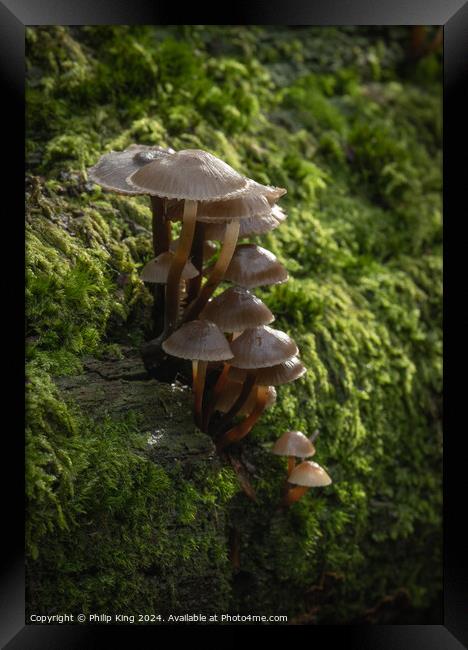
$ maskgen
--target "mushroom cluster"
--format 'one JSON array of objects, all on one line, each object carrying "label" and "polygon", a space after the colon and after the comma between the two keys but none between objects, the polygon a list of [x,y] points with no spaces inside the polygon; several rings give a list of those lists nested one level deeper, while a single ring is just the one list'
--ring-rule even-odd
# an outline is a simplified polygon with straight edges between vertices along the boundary
[{"label": "mushroom cluster", "polygon": [[[261,415],[276,399],[276,387],[299,378],[307,371],[300,360],[298,346],[289,335],[271,327],[274,316],[265,304],[251,292],[253,288],[286,282],[288,275],[286,269],[272,253],[261,246],[238,240],[269,232],[280,225],[287,217],[276,202],[286,193],[285,189],[261,184],[240,174],[225,162],[208,152],[194,149],[181,150],[133,144],[124,151],[106,153],[89,171],[90,179],[105,188],[125,195],[149,195],[153,218],[153,259],[144,266],[140,279],[154,286],[153,338],[145,344],[142,353],[146,368],[151,371],[165,355],[191,361],[195,420],[200,429],[214,436],[218,451],[246,436]],[[180,236],[175,241],[172,237],[172,226],[177,221],[181,222]],[[214,293],[223,281],[231,284],[215,298]]]},{"label": "mushroom cluster", "polygon": [[[315,455],[316,451],[313,441],[313,436],[310,440],[301,431],[287,431],[278,439],[272,449],[273,454],[281,456],[286,456],[288,459],[287,480],[282,505],[288,506],[297,501],[307,492],[310,487],[326,486],[333,482],[325,470],[319,464],[304,459]],[[301,458],[302,462],[296,466],[296,458]]]}]

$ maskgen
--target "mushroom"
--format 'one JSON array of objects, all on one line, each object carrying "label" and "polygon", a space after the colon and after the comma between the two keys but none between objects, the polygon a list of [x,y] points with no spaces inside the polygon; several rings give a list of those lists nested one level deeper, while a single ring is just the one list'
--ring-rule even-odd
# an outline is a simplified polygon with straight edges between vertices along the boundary
[{"label": "mushroom", "polygon": [[[218,296],[210,300],[200,316],[216,323],[221,330],[231,334],[231,341],[239,333],[246,329],[271,323],[274,319],[274,315],[262,301],[249,291],[241,287],[231,287]],[[208,427],[214,404],[222,391],[229,371],[229,364],[225,362],[223,370],[214,386],[210,403],[205,412],[204,430]]]},{"label": "mushroom", "polygon": [[246,376],[239,397],[228,412],[221,419],[218,429],[222,430],[232,419],[243,405],[253,389],[256,393],[257,403],[255,408],[245,420],[222,435],[219,442],[219,448],[238,440],[245,436],[250,430],[258,419],[265,408],[267,394],[264,386],[256,385],[256,377],[259,369],[279,364],[298,354],[298,348],[294,341],[284,332],[265,326],[260,326],[255,328],[247,329],[231,343],[231,348],[234,355],[230,363],[234,367],[246,370]]},{"label": "mushroom", "polygon": [[272,454],[288,457],[288,477],[290,476],[295,467],[295,458],[298,457],[304,459],[314,455],[316,451],[315,447],[309,439],[300,431],[287,431],[278,439],[272,449]]},{"label": "mushroom", "polygon": [[[157,146],[138,145],[134,144],[119,152],[112,151],[102,156],[97,163],[88,170],[89,179],[105,189],[121,194],[132,196],[150,194],[146,191],[132,186],[126,180],[128,176],[157,159],[175,154],[174,149]],[[150,196],[152,215],[153,251],[155,257],[168,250],[171,238],[171,223],[165,219],[163,200],[155,196]],[[154,333],[156,333],[158,317],[156,313],[159,304],[164,304],[164,288],[156,285],[154,289]],[[163,312],[163,306],[159,312]]]},{"label": "mushroom", "polygon": [[[271,209],[270,213],[260,216],[253,217],[241,220],[239,230],[238,239],[255,235],[262,235],[278,227],[288,217],[280,206],[274,205]],[[205,236],[210,239],[217,240],[223,240],[225,229],[225,224],[215,222],[205,223]]]},{"label": "mushroom", "polygon": [[288,482],[296,486],[289,489],[283,500],[283,505],[288,506],[297,501],[305,494],[310,487],[316,487],[329,485],[333,482],[330,477],[322,467],[313,461],[302,461],[292,472],[288,478]]},{"label": "mushroom", "polygon": [[206,320],[195,320],[183,325],[162,343],[162,347],[165,352],[176,357],[192,360],[194,407],[196,423],[200,428],[202,421],[202,406],[207,364],[210,361],[222,361],[232,358],[233,354],[225,337],[216,325]]},{"label": "mushroom", "polygon": [[[162,339],[166,338],[175,328],[179,309],[179,284],[181,273],[189,256],[194,236],[199,201],[213,201],[223,199],[234,199],[244,192],[247,184],[247,179],[217,157],[205,151],[193,149],[179,151],[169,156],[162,156],[133,173],[126,179],[129,185],[155,196],[170,199],[184,200],[182,228],[178,244],[168,278],[166,294],[166,303],[165,326]],[[226,237],[223,243],[237,241],[238,222],[230,221],[226,230]],[[224,256],[221,250],[220,259]]]},{"label": "mushroom", "polygon": [[[197,318],[223,277],[234,253],[242,222],[246,220],[254,221],[272,212],[272,203],[285,193],[285,189],[262,185],[248,178],[245,190],[240,196],[226,200],[200,202],[197,214],[197,221],[205,223],[205,232],[208,224],[223,225],[218,237],[223,243],[219,257],[211,271],[205,284],[198,295],[190,304],[183,317],[183,321]],[[176,219],[180,218],[180,206],[174,203],[169,209],[169,218]]]},{"label": "mushroom", "polygon": [[[303,376],[307,371],[305,367],[297,356],[293,356],[280,364],[264,368],[257,369],[256,383],[262,385],[272,385],[276,386],[291,382],[296,380]],[[231,366],[227,377],[232,381],[243,382],[246,377],[246,371]]]},{"label": "mushroom", "polygon": [[231,333],[240,332],[247,329],[263,325],[267,325],[274,321],[275,317],[265,304],[261,300],[248,290],[242,287],[234,286],[227,289],[222,293],[209,301],[202,313],[203,317],[217,324],[222,331]]},{"label": "mushroom", "polygon": [[263,285],[270,285],[285,282],[288,278],[288,274],[285,268],[277,259],[275,255],[266,249],[254,244],[242,244],[237,247],[224,276],[225,279],[248,289]]}]

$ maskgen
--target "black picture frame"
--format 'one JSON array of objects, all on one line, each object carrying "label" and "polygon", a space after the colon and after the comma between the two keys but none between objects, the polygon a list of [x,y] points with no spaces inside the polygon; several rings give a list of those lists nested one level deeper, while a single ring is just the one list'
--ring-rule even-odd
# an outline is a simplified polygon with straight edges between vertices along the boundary
[{"label": "black picture frame", "polygon": [[[468,114],[468,3],[463,0],[412,0],[380,0],[373,2],[366,0],[296,0],[247,3],[241,0],[233,7],[225,5],[222,14],[211,6],[194,5],[183,13],[184,22],[198,24],[389,25],[444,25],[444,223],[451,225],[444,228],[444,327],[453,329],[444,346],[445,366],[444,399],[446,403],[444,423],[449,434],[445,436],[444,489],[444,625],[370,626],[314,626],[306,628],[308,643],[317,644],[322,638],[326,643],[364,650],[406,649],[447,650],[468,647],[468,580],[466,544],[462,531],[465,489],[468,481],[460,446],[465,435],[462,389],[463,383],[447,370],[451,356],[460,366],[464,338],[462,329],[458,338],[456,326],[468,321],[460,317],[461,307],[453,280],[464,275],[461,266],[467,249],[458,233],[466,211],[466,200],[468,144],[466,121]],[[5,320],[10,329],[2,340],[7,351],[12,352],[3,398],[3,465],[10,470],[4,492],[4,512],[1,593],[0,643],[9,650],[100,648],[115,641],[135,644],[136,637],[147,636],[155,643],[169,631],[173,644],[187,626],[178,628],[33,625],[24,625],[24,589],[23,486],[24,448],[20,413],[24,411],[23,386],[24,337],[18,322],[24,307],[24,229],[20,215],[24,212],[24,151],[20,144],[24,137],[24,30],[27,25],[160,24],[175,24],[182,8],[147,0],[80,0],[0,0],[0,67],[3,77],[3,140],[8,140],[3,151],[3,177],[4,237],[13,256],[7,267],[8,278],[15,277],[17,282],[2,282]],[[242,626],[236,627],[209,627],[212,645],[223,635],[222,643],[233,645],[236,636],[250,636],[251,628]],[[274,633],[278,641],[304,632],[304,628],[275,626],[262,631],[262,635]],[[201,626],[190,630],[194,644],[207,629]],[[7,413],[15,415],[6,427]]]}]

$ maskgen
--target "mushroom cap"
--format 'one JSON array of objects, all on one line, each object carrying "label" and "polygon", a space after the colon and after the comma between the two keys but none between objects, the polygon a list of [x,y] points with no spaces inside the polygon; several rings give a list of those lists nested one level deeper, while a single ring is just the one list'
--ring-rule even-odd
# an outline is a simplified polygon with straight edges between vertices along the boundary
[{"label": "mushroom cap", "polygon": [[247,178],[241,175],[225,162],[206,151],[195,149],[185,149],[168,156],[162,156],[128,176],[127,181],[130,185],[149,194],[171,199],[185,199],[197,201],[210,201],[235,197],[244,192],[247,184]]},{"label": "mushroom cap", "polygon": [[277,365],[298,354],[298,349],[294,341],[284,332],[265,326],[260,326],[251,329],[247,329],[231,343],[231,348],[234,355],[230,363],[232,366],[243,369],[258,369]]},{"label": "mushroom cap", "polygon": [[184,324],[163,342],[162,347],[164,351],[173,356],[192,360],[211,361],[217,361],[230,359],[233,355],[229,345],[224,335],[214,323],[206,320],[194,320]]},{"label": "mushroom cap", "polygon": [[[256,383],[260,385],[271,385],[275,386],[280,385],[294,381],[303,376],[307,371],[305,367],[297,356],[293,356],[282,363],[269,367],[259,369],[256,375]],[[239,382],[244,382],[246,375],[246,371],[231,366],[228,376],[232,381]]]},{"label": "mushroom cap", "polygon": [[234,286],[229,288],[219,295],[208,302],[202,313],[202,317],[214,322],[224,332],[235,332],[271,323],[275,317],[265,304],[257,297],[249,291],[241,287]]},{"label": "mushroom cap", "polygon": [[[218,249],[215,243],[209,240],[205,240],[203,243],[203,256],[204,260],[211,258],[215,254]],[[170,246],[170,251],[174,252],[177,248],[179,242],[179,238],[171,241]]]},{"label": "mushroom cap", "polygon": [[325,486],[331,484],[332,480],[325,470],[318,464],[312,461],[304,461],[296,466],[288,478],[288,482],[297,485],[312,487]]},{"label": "mushroom cap", "polygon": [[296,431],[287,431],[278,439],[272,449],[273,454],[284,456],[293,456],[302,458],[306,458],[315,455],[316,449],[312,443],[302,432]]},{"label": "mushroom cap", "polygon": [[236,247],[236,248],[230,263],[223,278],[248,289],[264,285],[270,285],[285,282],[288,278],[288,274],[286,269],[277,259],[275,255],[266,249],[254,244],[242,244]]},{"label": "mushroom cap", "polygon": [[[224,387],[223,391],[219,397],[215,407],[217,411],[224,413],[230,410],[239,396],[242,389],[242,385],[238,383],[227,381]],[[239,412],[239,415],[247,415],[251,412],[255,405],[256,399],[256,391],[252,391],[249,397]],[[267,397],[266,408],[270,408],[276,401],[276,389],[272,386],[267,389]]]},{"label": "mushroom cap", "polygon": [[[270,215],[272,211],[272,206],[276,200],[286,193],[286,189],[263,185],[251,179],[246,179],[246,186],[241,194],[235,198],[205,201],[199,201],[197,213],[197,220],[205,223],[220,224],[235,219],[248,220]],[[171,199],[167,209],[167,217],[172,220],[181,220],[183,216],[183,201]]]},{"label": "mushroom cap", "polygon": [[[169,273],[170,267],[174,258],[175,253],[171,251],[167,251],[162,253],[145,265],[140,275],[141,280],[147,282],[165,284]],[[182,280],[188,280],[200,275],[198,271],[190,261],[188,261],[183,269],[181,277]]]},{"label": "mushroom cap", "polygon": [[149,163],[163,156],[175,153],[174,149],[155,146],[140,145],[134,144],[122,151],[112,151],[102,156],[95,165],[88,169],[89,180],[99,185],[105,189],[126,195],[134,195],[147,194],[147,192],[129,185],[126,181],[127,177]]},{"label": "mushroom cap", "polygon": [[[233,219],[246,219],[251,218],[255,215],[266,215],[271,211],[271,207],[266,197],[260,194],[256,194],[247,191],[236,198],[226,200],[206,201],[200,201],[197,212],[197,221],[208,223],[224,223]],[[168,218],[172,220],[181,220],[183,216],[183,206],[181,200],[168,206]]]},{"label": "mushroom cap", "polygon": [[[258,215],[241,220],[239,226],[239,238],[247,237],[255,235],[262,235],[278,227],[287,217],[280,206],[274,205],[270,210],[268,214]],[[211,221],[205,226],[205,235],[211,239],[223,240],[225,232],[225,224],[217,222]]]}]

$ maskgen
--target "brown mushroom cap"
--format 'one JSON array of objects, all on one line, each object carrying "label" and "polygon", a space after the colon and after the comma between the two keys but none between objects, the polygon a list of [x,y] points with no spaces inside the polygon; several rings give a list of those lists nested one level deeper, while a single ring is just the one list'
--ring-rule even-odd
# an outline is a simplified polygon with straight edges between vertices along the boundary
[{"label": "brown mushroom cap", "polygon": [[[271,385],[275,386],[280,385],[294,381],[303,376],[307,371],[305,367],[297,356],[294,356],[281,363],[270,367],[258,369],[256,376],[256,383],[260,385]],[[246,371],[231,366],[228,376],[230,380],[242,383],[246,377]]]},{"label": "brown mushroom cap", "polygon": [[312,443],[302,432],[296,431],[287,431],[278,439],[272,449],[273,454],[284,456],[291,456],[305,458],[315,455],[316,449]]},{"label": "brown mushroom cap", "polygon": [[[276,200],[286,193],[286,189],[263,185],[248,178],[246,185],[242,193],[237,198],[233,198],[199,202],[197,213],[197,220],[209,224],[220,225],[232,219],[238,219],[245,221],[252,219],[256,220],[264,216],[272,219],[276,213],[279,220],[283,220],[280,213],[273,211],[272,206]],[[172,220],[181,220],[183,215],[183,201],[170,199],[167,209],[167,217]]]},{"label": "brown mushroom cap", "polygon": [[[254,194],[250,192],[245,192],[241,196],[227,200],[205,201],[200,201],[197,213],[197,221],[208,223],[224,223],[233,219],[245,220],[257,215],[268,215],[271,211],[271,207],[266,197],[260,194]],[[168,206],[167,215],[170,220],[178,220],[182,219],[183,213],[183,207],[180,200]]]},{"label": "brown mushroom cap", "polygon": [[[239,238],[247,237],[255,235],[262,235],[278,227],[287,217],[281,207],[275,205],[271,208],[269,213],[261,216],[257,215],[240,221],[239,228]],[[211,222],[206,224],[205,229],[205,235],[211,239],[223,240],[226,227],[224,223],[219,223]]]},{"label": "brown mushroom cap", "polygon": [[242,244],[237,246],[233,256],[223,278],[248,289],[264,285],[270,285],[285,282],[288,278],[288,274],[286,269],[277,259],[275,255],[266,249],[254,244]]},{"label": "brown mushroom cap", "polygon": [[296,466],[288,478],[288,482],[297,485],[312,487],[325,486],[331,484],[332,480],[323,468],[313,461],[304,461]]},{"label": "brown mushroom cap", "polygon": [[209,201],[222,199],[233,198],[244,192],[247,184],[247,179],[222,160],[206,151],[195,149],[185,149],[168,156],[163,156],[157,159],[133,173],[127,178],[127,182],[132,186],[149,194],[171,199],[186,199],[196,201]]},{"label": "brown mushroom cap", "polygon": [[192,360],[211,361],[217,361],[230,359],[233,355],[229,345],[225,337],[215,324],[206,320],[194,320],[184,324],[163,342],[162,346],[165,352],[173,356]]},{"label": "brown mushroom cap", "polygon": [[256,369],[268,367],[279,364],[298,354],[298,349],[294,341],[284,332],[265,326],[261,326],[247,329],[231,343],[231,347],[234,357],[229,364],[235,367],[245,369]]},{"label": "brown mushroom cap", "polygon": [[89,180],[101,186],[105,189],[126,195],[133,195],[148,194],[146,192],[131,186],[126,181],[127,177],[149,163],[163,156],[175,153],[173,149],[156,146],[139,145],[134,144],[122,151],[112,151],[103,155],[95,165],[88,169]]},{"label": "brown mushroom cap", "polygon": [[209,301],[202,313],[202,317],[216,323],[223,332],[235,332],[271,323],[274,319],[274,315],[262,301],[248,290],[241,287],[230,287],[221,294]]},{"label": "brown mushroom cap", "polygon": [[[167,251],[162,253],[145,265],[140,275],[141,280],[147,282],[164,284],[166,283],[170,268],[174,257],[174,253],[170,251]],[[190,261],[186,263],[181,276],[181,280],[189,280],[199,275],[198,271]]]},{"label": "brown mushroom cap", "polygon": [[[238,398],[242,389],[241,384],[233,382],[227,381],[220,396],[219,397],[215,407],[219,411],[223,413],[228,412]],[[256,391],[252,391],[249,397],[242,408],[239,411],[239,415],[248,415],[254,407],[256,402]],[[272,386],[267,389],[267,397],[266,408],[270,408],[276,401],[276,389]]]}]

